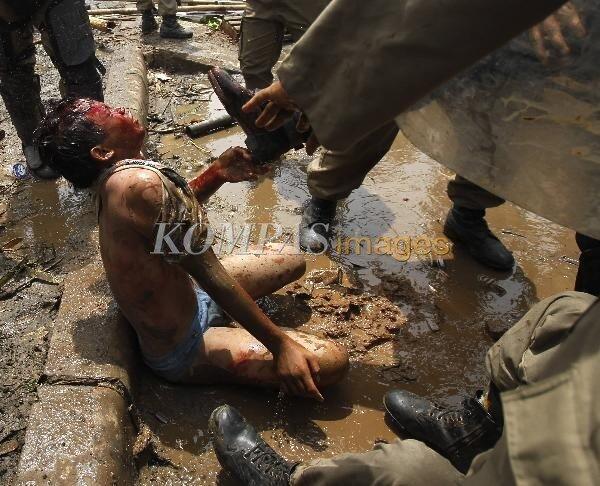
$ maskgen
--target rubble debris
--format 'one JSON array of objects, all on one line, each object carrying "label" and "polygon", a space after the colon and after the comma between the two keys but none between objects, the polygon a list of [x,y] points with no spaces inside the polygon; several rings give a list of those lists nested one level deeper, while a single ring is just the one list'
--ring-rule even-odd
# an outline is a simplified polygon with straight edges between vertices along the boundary
[{"label": "rubble debris", "polygon": [[117,23],[113,20],[109,20],[98,17],[90,17],[90,24],[92,28],[104,32],[109,32],[116,27]]},{"label": "rubble debris", "polygon": [[[182,6],[178,7],[178,12],[218,12],[241,11],[245,10],[245,4],[241,3],[221,5],[216,3],[209,5],[198,5]],[[92,16],[105,15],[142,15],[136,8],[130,8],[126,7],[124,8],[100,8],[88,10],[88,15]]]},{"label": "rubble debris", "polygon": [[565,256],[567,255],[562,255],[559,259],[564,262],[573,265],[579,265],[579,261],[576,259]]},{"label": "rubble debris", "polygon": [[0,289],[18,275],[26,266],[29,257],[24,257],[21,261],[16,264],[13,268],[5,273],[0,279]]},{"label": "rubble debris", "polygon": [[4,456],[11,453],[15,451],[20,448],[20,444],[15,438],[8,440],[0,444],[0,457]]},{"label": "rubble debris", "polygon": [[502,234],[506,234],[523,238],[527,238],[525,235],[518,233],[508,229],[502,229],[501,232]]},{"label": "rubble debris", "polygon": [[485,323],[485,328],[489,336],[495,341],[499,340],[512,326],[512,323],[508,322],[505,320],[490,320]]},{"label": "rubble debris", "polygon": [[[363,353],[394,338],[407,321],[406,317],[398,307],[385,297],[365,293],[355,293],[355,289],[346,287],[338,282],[344,283],[344,269],[340,268],[333,270],[312,271],[307,277],[305,284],[295,283],[288,288],[287,292],[304,302],[311,312],[310,327],[316,332],[333,339],[339,340],[343,344],[353,353]],[[311,287],[308,294],[307,285]]]},{"label": "rubble debris", "polygon": [[189,137],[196,138],[200,137],[209,133],[221,130],[232,126],[236,124],[236,122],[229,114],[225,114],[218,117],[200,122],[191,124],[185,127],[185,131]]},{"label": "rubble debris", "polygon": [[12,173],[15,178],[19,180],[27,179],[30,175],[29,171],[24,163],[17,163],[12,166]]}]

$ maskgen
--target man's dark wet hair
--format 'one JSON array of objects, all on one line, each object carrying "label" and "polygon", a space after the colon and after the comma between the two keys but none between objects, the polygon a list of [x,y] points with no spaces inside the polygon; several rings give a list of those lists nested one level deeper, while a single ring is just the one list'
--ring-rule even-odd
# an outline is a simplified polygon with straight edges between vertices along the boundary
[{"label": "man's dark wet hair", "polygon": [[[46,164],[68,180],[77,188],[87,188],[91,186],[101,172],[96,161],[90,156],[90,150],[104,140],[105,135],[99,127],[85,116],[85,103],[80,99],[68,98],[61,100],[51,100],[46,107],[46,115],[35,132],[35,143],[38,148],[42,162]],[[91,103],[94,100],[85,100]]]}]

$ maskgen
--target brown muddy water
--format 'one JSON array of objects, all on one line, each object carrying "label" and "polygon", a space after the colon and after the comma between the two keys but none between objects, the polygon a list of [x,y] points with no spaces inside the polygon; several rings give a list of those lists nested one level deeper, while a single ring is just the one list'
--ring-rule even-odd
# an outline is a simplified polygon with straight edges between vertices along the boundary
[{"label": "brown muddy water", "polygon": [[[235,386],[195,387],[170,385],[144,371],[136,404],[159,442],[159,459],[141,467],[139,484],[237,484],[230,476],[220,470],[207,433],[207,420],[213,408],[224,403],[237,406],[277,450],[290,460],[304,460],[371,448],[376,440],[394,440],[395,434],[385,425],[381,399],[386,391],[398,386],[448,404],[460,404],[461,398],[486,385],[483,357],[493,341],[489,330],[506,329],[539,299],[573,287],[578,254],[572,232],[507,203],[488,212],[488,220],[493,230],[515,254],[517,265],[512,273],[497,273],[475,263],[459,248],[453,249],[442,236],[443,221],[450,204],[445,191],[450,172],[418,151],[401,134],[383,161],[370,173],[362,187],[339,205],[334,243],[342,243],[327,256],[307,256],[309,276],[261,303],[276,322],[337,339],[350,347],[351,367],[347,378],[340,384],[324,392],[325,404],[279,396],[275,392]],[[209,220],[216,231],[224,224],[280,224],[292,236],[299,225],[303,203],[310,197],[306,185],[307,156],[297,151],[274,165],[271,173],[258,181],[224,185],[208,203]],[[212,96],[205,75],[178,75],[169,71],[167,80],[159,80],[153,72],[150,112],[160,116],[156,128],[202,120],[223,110]],[[232,145],[243,145],[243,133],[236,127],[194,140],[178,133],[150,134],[150,154],[173,166],[189,179],[199,172],[205,163]],[[369,240],[374,247],[379,237],[413,243],[410,256],[402,244],[394,251],[367,252]],[[360,251],[345,249],[344,242],[353,237],[364,237]],[[172,93],[196,93],[190,99]]]},{"label": "brown muddy water", "polygon": [[[382,404],[384,392],[399,386],[448,404],[458,404],[462,397],[486,385],[483,357],[492,340],[488,328],[501,329],[515,322],[535,301],[573,287],[578,254],[572,232],[509,204],[488,211],[490,226],[514,252],[518,266],[509,274],[490,271],[473,262],[460,248],[448,247],[441,230],[449,202],[444,191],[451,174],[416,149],[401,135],[383,161],[370,173],[362,187],[339,205],[334,245],[342,243],[327,256],[307,256],[309,277],[260,302],[275,322],[331,337],[350,347],[351,368],[345,381],[324,392],[325,404],[279,396],[276,392],[237,386],[196,387],[170,385],[142,369],[136,403],[157,441],[158,458],[141,465],[139,484],[237,484],[230,476],[222,472],[213,453],[207,431],[207,420],[213,408],[226,402],[239,408],[277,450],[290,460],[304,460],[371,448],[376,440],[393,440],[395,434],[385,425]],[[61,273],[79,267],[97,255],[96,229],[90,193],[73,191],[66,183],[23,181],[10,194],[8,220],[1,235],[0,244],[21,238],[20,252],[41,255],[51,247],[62,260]],[[211,225],[217,230],[227,223],[238,229],[244,224],[279,224],[292,236],[297,230],[304,202],[309,198],[305,171],[310,158],[295,151],[273,166],[272,172],[258,181],[224,185],[207,205]],[[151,72],[151,113],[156,117],[150,128],[162,129],[204,119],[222,112],[203,74],[185,75],[169,72],[160,80]],[[177,169],[191,179],[207,162],[232,145],[243,145],[243,133],[236,127],[191,141],[186,135],[150,133],[149,155]],[[38,283],[20,300],[6,302],[2,322],[15,322],[31,295],[55,289]],[[51,323],[39,316],[37,324],[30,319],[22,334],[44,331],[38,340],[44,340]],[[398,243],[395,251],[367,252],[369,241],[374,247],[381,237]],[[360,254],[354,244],[348,252],[343,244],[354,236],[363,238]],[[52,294],[45,305],[54,306],[58,297]],[[14,419],[15,427],[24,427],[24,419]],[[402,242],[413,244],[410,256]],[[4,153],[6,161],[16,154]],[[10,333],[20,332],[16,324]]]}]

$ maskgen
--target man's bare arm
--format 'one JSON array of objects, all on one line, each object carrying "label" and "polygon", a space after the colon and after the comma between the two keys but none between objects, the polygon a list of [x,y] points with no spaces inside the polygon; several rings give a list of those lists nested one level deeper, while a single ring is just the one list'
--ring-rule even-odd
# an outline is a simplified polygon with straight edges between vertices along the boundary
[{"label": "man's bare arm", "polygon": [[211,165],[198,176],[188,183],[200,203],[205,203],[225,182],[238,182],[255,179],[260,175],[266,173],[269,167],[256,165],[251,154],[247,150],[240,147],[233,147],[224,152],[221,156],[211,163]]}]

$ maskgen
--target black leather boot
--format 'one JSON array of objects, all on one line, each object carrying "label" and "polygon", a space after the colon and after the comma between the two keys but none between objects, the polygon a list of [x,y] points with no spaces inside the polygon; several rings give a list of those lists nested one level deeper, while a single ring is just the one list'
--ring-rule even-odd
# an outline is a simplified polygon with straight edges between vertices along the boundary
[{"label": "black leather boot", "polygon": [[236,409],[228,405],[223,405],[213,411],[209,420],[209,430],[213,439],[213,446],[218,459],[223,468],[231,472],[246,486],[288,486],[290,482],[290,476],[297,464],[288,463],[270,447]]},{"label": "black leather boot", "polygon": [[142,17],[141,28],[142,34],[148,34],[157,30],[159,26],[155,18],[153,9],[149,9],[142,12]]},{"label": "black leather boot", "polygon": [[164,38],[183,39],[188,39],[194,35],[191,31],[184,29],[178,21],[176,15],[163,15],[162,22],[160,28],[160,36]]},{"label": "black leather boot", "polygon": [[413,438],[421,441],[448,459],[462,474],[467,472],[474,457],[478,454],[493,447],[500,437],[502,432],[502,426],[488,413],[477,399],[473,398],[465,399],[462,409],[449,409],[439,406],[428,400],[406,391],[400,390],[394,390],[387,393],[384,398],[384,407],[395,425],[404,433]]},{"label": "black leather boot", "polygon": [[577,233],[576,240],[581,252],[575,286],[575,290],[581,292],[585,292],[595,296],[600,296],[600,241],[584,235]]},{"label": "black leather boot", "polygon": [[309,253],[322,253],[328,249],[331,223],[335,215],[337,205],[337,201],[331,201],[312,197],[309,203],[304,210],[300,226],[299,235],[299,241],[301,249]]},{"label": "black leather boot", "polygon": [[61,175],[50,167],[42,162],[38,149],[35,145],[29,145],[27,146],[23,145],[23,152],[28,169],[36,178],[50,180],[57,179]]},{"label": "black leather boot", "polygon": [[453,241],[463,244],[474,259],[480,263],[493,269],[504,271],[510,271],[514,264],[514,256],[490,230],[485,219],[485,210],[475,210],[454,206],[448,214],[444,227],[444,234]]}]

